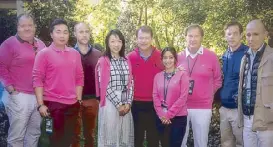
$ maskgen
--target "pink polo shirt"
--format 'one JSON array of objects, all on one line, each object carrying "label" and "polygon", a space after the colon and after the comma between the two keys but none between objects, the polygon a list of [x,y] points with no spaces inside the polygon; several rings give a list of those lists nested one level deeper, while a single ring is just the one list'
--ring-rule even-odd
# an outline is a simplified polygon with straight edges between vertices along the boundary
[{"label": "pink polo shirt", "polygon": [[0,81],[3,83],[5,87],[9,86],[13,86],[17,91],[30,94],[34,94],[34,92],[32,82],[32,71],[35,58],[35,53],[45,47],[45,44],[40,40],[35,38],[34,44],[31,44],[23,40],[16,36],[12,36],[3,42],[0,47]]},{"label": "pink polo shirt", "polygon": [[203,51],[194,58],[193,59],[190,55],[186,56],[186,51],[183,51],[179,54],[178,59],[178,65],[183,66],[185,70],[188,74],[190,80],[194,80],[194,86],[192,95],[188,95],[188,99],[187,104],[188,109],[212,109],[212,105],[215,92],[220,88],[222,84],[221,71],[220,64],[216,54],[213,52],[209,50],[204,48]]},{"label": "pink polo shirt", "polygon": [[55,47],[54,42],[50,46],[44,49],[37,54],[34,65],[33,72],[33,87],[44,87],[44,101],[52,101],[61,103],[66,104],[74,104],[77,100],[76,90],[76,86],[83,86],[84,82],[83,78],[84,78],[83,70],[81,62],[81,57],[79,53],[75,50],[66,46],[64,50],[59,49]]}]

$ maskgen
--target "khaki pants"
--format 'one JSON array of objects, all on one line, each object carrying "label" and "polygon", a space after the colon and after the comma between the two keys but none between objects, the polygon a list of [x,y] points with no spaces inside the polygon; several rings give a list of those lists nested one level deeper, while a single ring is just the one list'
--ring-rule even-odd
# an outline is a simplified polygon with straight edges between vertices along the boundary
[{"label": "khaki pants", "polygon": [[81,127],[83,124],[83,132],[85,140],[84,145],[84,147],[94,147],[95,136],[95,132],[97,120],[98,110],[99,104],[97,100],[95,99],[87,99],[89,100],[84,100],[80,109],[80,115],[78,116],[76,128],[74,132],[74,137],[72,145],[72,147],[80,147],[80,141]]},{"label": "khaki pants", "polygon": [[41,133],[40,127],[41,121],[42,120],[40,115],[38,111],[37,110],[37,101],[35,95],[22,93],[18,93],[20,94],[8,96],[6,102],[6,111],[9,119],[10,125],[7,142],[8,142],[8,147],[37,147],[39,138]]},{"label": "khaki pants", "polygon": [[244,115],[244,127],[243,132],[244,146],[247,147],[273,147],[273,130],[261,131],[253,132],[252,129],[253,119],[253,115],[249,117]]},{"label": "khaki pants", "polygon": [[222,106],[219,110],[220,114],[220,123],[221,141],[221,146],[224,147],[242,147],[243,145],[243,129],[238,127],[237,120],[238,122],[238,110],[236,109],[231,109],[223,107]]}]

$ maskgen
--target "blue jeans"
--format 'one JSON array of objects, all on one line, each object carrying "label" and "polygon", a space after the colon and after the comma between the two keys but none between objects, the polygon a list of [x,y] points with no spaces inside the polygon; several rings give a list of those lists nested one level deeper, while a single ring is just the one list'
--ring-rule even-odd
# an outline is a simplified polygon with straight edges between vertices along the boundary
[{"label": "blue jeans", "polygon": [[182,142],[185,134],[187,122],[187,116],[177,116],[172,119],[171,120],[172,123],[170,125],[166,125],[162,124],[160,119],[158,117],[157,120],[157,128],[159,133],[160,139],[160,140],[162,147],[181,147]]}]

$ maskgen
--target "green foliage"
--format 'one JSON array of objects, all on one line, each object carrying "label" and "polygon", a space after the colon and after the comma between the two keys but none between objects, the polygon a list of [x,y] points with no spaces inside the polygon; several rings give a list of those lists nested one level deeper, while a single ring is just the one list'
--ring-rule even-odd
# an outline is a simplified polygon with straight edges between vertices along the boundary
[{"label": "green foliage", "polygon": [[95,41],[96,42],[102,44],[104,47],[105,45],[104,40],[109,30],[112,29],[116,28],[117,20],[117,19],[120,14],[120,0],[110,0],[112,1],[106,0],[101,0],[101,2],[97,5],[89,5],[85,7],[93,8],[93,11],[89,14],[89,18],[88,23],[92,26],[93,30],[93,34]]},{"label": "green foliage", "polygon": [[[55,0],[53,1],[47,1],[42,3],[37,1],[35,1],[30,3],[26,3],[25,7],[35,18],[37,25],[37,34],[41,40],[43,40],[48,46],[51,41],[50,33],[49,28],[52,21],[57,18],[62,18],[66,20],[69,24],[70,33],[71,32],[72,32],[72,28],[73,18],[72,20],[73,13],[72,13],[75,8],[75,4],[71,1],[67,1],[66,3],[62,0]],[[73,40],[69,40],[70,44],[72,44]],[[72,36],[72,33],[69,35]],[[69,38],[72,39],[71,37]]]},{"label": "green foliage", "polygon": [[[154,43],[158,48],[162,48],[166,46],[173,46],[180,50],[185,49],[184,30],[189,24],[197,23],[203,26],[205,33],[203,44],[206,47],[212,48],[219,55],[224,51],[227,45],[223,37],[223,28],[226,23],[232,20],[237,20],[245,26],[251,19],[258,18],[263,19],[270,32],[271,39],[273,36],[273,0],[233,0],[229,1],[215,0],[134,0],[101,0],[98,4],[94,5],[88,0],[49,0],[49,1],[26,3],[26,10],[34,14],[37,22],[37,35],[48,44],[51,40],[49,30],[49,26],[53,19],[58,18],[64,18],[69,22],[71,31],[69,44],[72,45],[76,42],[73,38],[73,26],[77,21],[83,21],[91,25],[93,35],[91,41],[104,45],[104,39],[110,29],[117,28],[121,30],[126,38],[126,48],[128,52],[135,47],[135,30],[142,25],[148,25],[152,27],[154,31]],[[3,12],[4,15],[0,16],[5,21],[1,21],[1,26],[5,26],[4,40],[8,36],[15,33],[14,22],[15,18],[10,16],[7,12]]]},{"label": "green foliage", "polygon": [[4,10],[0,10],[0,15],[1,13],[0,18],[0,34],[1,32],[0,40],[0,44],[9,37],[13,35],[15,35],[16,31],[16,11],[14,10],[10,10],[2,9]]}]

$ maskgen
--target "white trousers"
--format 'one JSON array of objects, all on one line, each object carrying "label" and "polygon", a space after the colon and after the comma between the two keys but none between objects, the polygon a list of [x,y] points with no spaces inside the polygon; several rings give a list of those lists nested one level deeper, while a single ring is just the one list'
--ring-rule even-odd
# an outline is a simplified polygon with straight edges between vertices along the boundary
[{"label": "white trousers", "polygon": [[244,146],[247,147],[273,147],[273,130],[261,131],[253,132],[252,129],[253,119],[253,115],[249,117],[244,115],[244,121],[243,136]]},{"label": "white trousers", "polygon": [[4,101],[6,109],[7,114],[9,119],[10,127],[8,133],[7,143],[8,141],[8,147],[37,147],[38,145],[38,141],[41,133],[40,126],[42,118],[41,118],[40,114],[37,110],[37,101],[35,95],[23,93],[20,93],[16,95],[13,95],[9,96],[6,91],[5,93],[4,91]]},{"label": "white trousers", "polygon": [[207,147],[208,141],[209,128],[210,126],[212,114],[212,110],[210,109],[188,109],[187,126],[186,131],[181,147],[187,147],[187,142],[189,131],[189,124],[191,123],[192,128],[193,132],[194,142],[194,147]]}]

